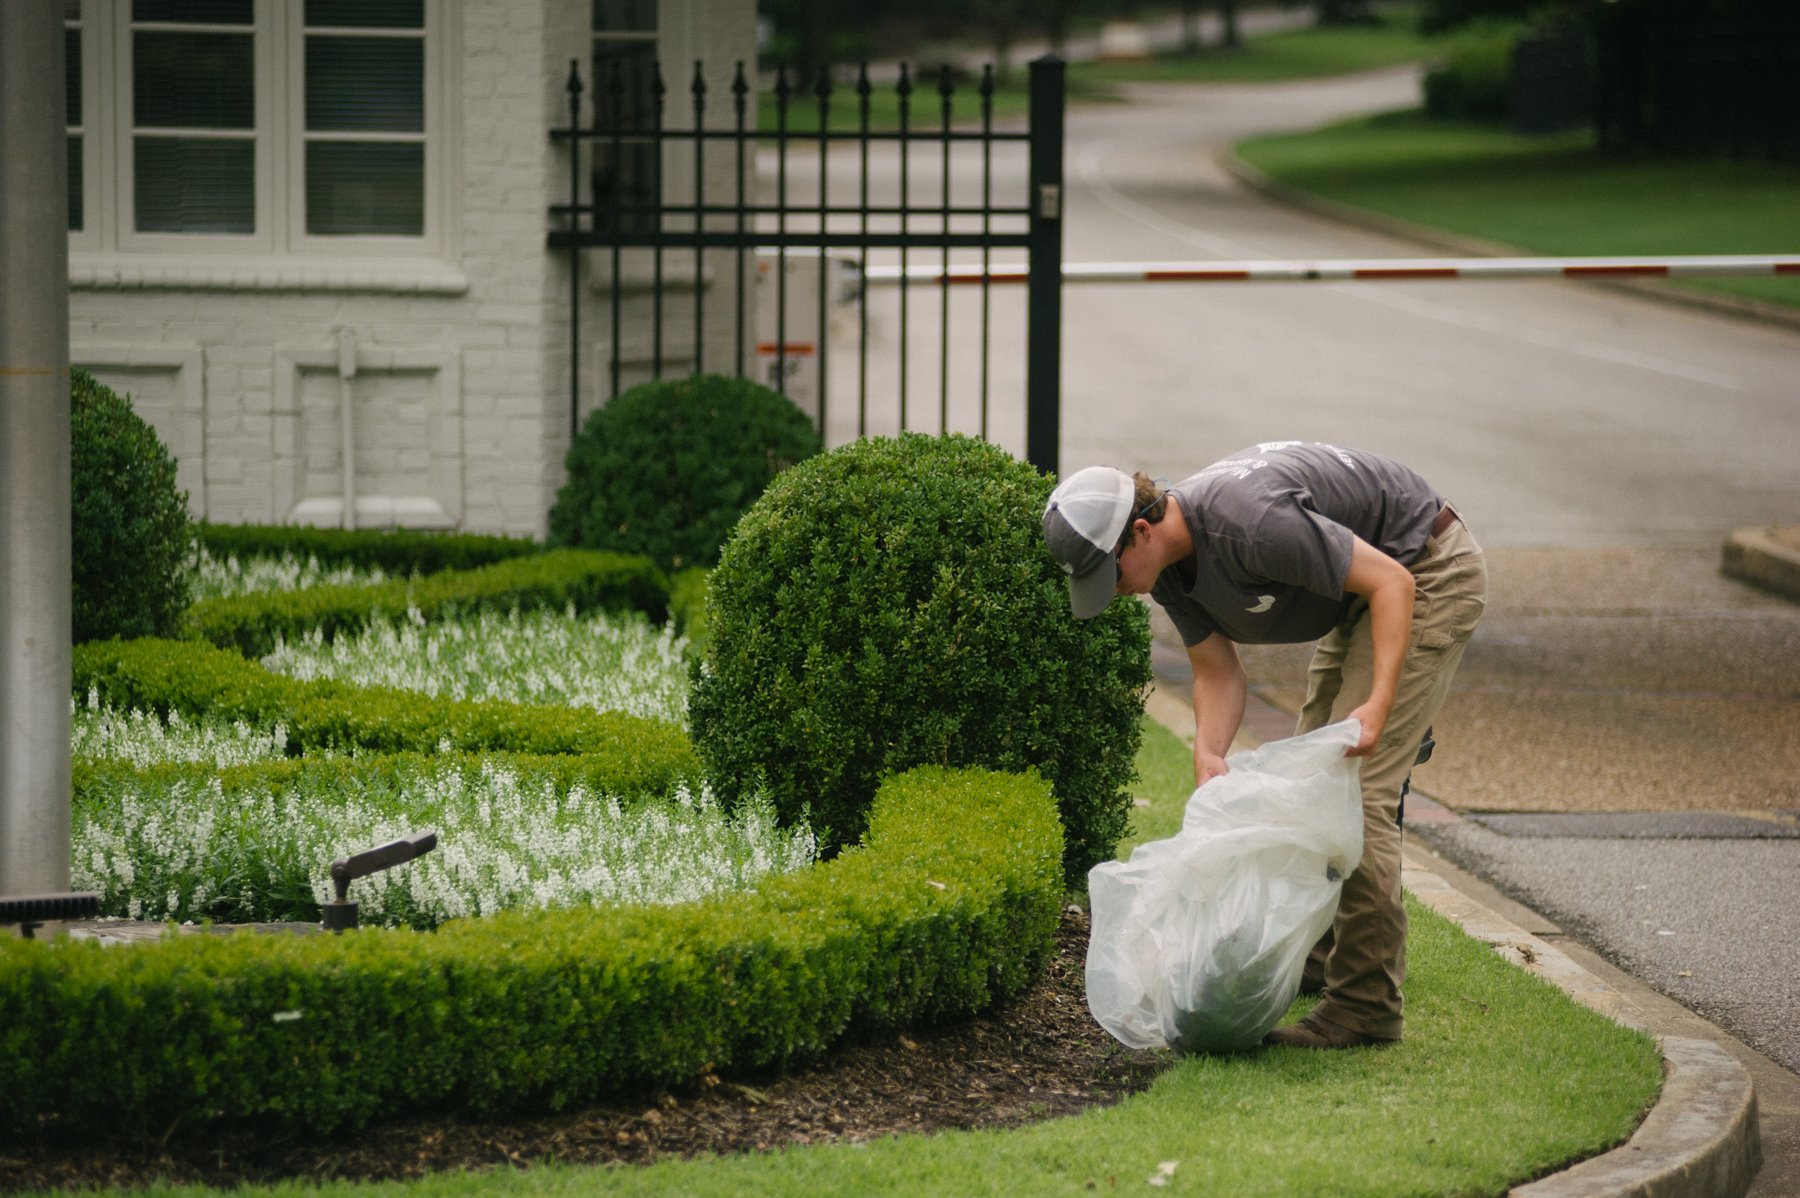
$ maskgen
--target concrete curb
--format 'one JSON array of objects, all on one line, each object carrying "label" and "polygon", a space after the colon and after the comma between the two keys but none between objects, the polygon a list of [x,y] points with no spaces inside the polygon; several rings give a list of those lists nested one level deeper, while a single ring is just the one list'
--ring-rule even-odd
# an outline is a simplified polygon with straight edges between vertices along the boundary
[{"label": "concrete curb", "polygon": [[[1216,155],[1218,165],[1245,186],[1279,202],[1333,220],[1415,242],[1430,248],[1464,257],[1504,257],[1529,256],[1527,250],[1453,233],[1306,193],[1277,182],[1241,159],[1229,147]],[[1653,280],[1582,280],[1578,285],[1603,287],[1660,302],[1800,330],[1800,309],[1745,298],[1692,290]]]},{"label": "concrete curb", "polygon": [[1716,1046],[1704,1040],[1668,1038],[1661,1041],[1667,1075],[1660,1100],[1631,1139],[1622,1147],[1510,1192],[1516,1198],[1676,1198],[1744,1194],[1761,1163],[1755,1092],[1743,1067]]},{"label": "concrete curb", "polygon": [[[1656,1104],[1632,1138],[1617,1148],[1509,1192],[1516,1198],[1738,1198],[1746,1192],[1762,1162],[1760,1131],[1755,1090],[1747,1070],[1717,1046],[1705,1040],[1665,1037],[1659,1040],[1667,1078]],[[1646,1021],[1624,996],[1577,964],[1558,948],[1525,931],[1459,891],[1422,864],[1421,854],[1408,844],[1402,884],[1420,900],[1522,968],[1554,984],[1577,1001],[1618,1022],[1643,1029]]]},{"label": "concrete curb", "polygon": [[1735,530],[1727,537],[1722,550],[1721,573],[1800,603],[1800,526],[1768,526]]}]

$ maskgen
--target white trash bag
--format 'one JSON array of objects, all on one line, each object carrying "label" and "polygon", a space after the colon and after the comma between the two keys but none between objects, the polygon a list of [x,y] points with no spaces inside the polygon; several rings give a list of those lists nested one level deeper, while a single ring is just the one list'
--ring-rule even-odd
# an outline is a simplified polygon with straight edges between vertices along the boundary
[{"label": "white trash bag", "polygon": [[1359,724],[1349,720],[1228,757],[1229,771],[1197,789],[1187,803],[1182,829],[1172,838],[1140,845],[1126,862],[1104,862],[1089,871],[1091,925],[1086,970],[1087,1003],[1099,1024],[1131,1048],[1171,1047],[1184,1052],[1231,1052],[1255,1047],[1294,1001],[1307,952],[1333,922],[1343,881],[1362,857],[1361,760],[1343,756],[1359,737]]}]

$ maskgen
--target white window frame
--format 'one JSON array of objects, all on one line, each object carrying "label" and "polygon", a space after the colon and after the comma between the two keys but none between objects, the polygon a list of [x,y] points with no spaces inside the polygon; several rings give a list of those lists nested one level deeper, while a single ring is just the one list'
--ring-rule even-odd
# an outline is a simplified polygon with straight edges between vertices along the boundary
[{"label": "white window frame", "polygon": [[97,0],[84,0],[79,20],[65,22],[65,28],[78,28],[80,32],[81,79],[80,119],[72,130],[81,136],[83,193],[82,229],[69,232],[71,251],[92,251],[101,249],[104,243],[101,227],[101,213],[105,206],[98,200],[112,188],[110,168],[102,148],[99,91],[101,71],[103,37],[97,30]]},{"label": "white window frame", "polygon": [[[80,20],[82,61],[83,229],[69,232],[71,251],[94,255],[358,261],[386,258],[451,258],[455,251],[452,211],[456,199],[452,100],[447,67],[455,31],[455,5],[429,0],[424,5],[424,166],[422,235],[310,235],[305,228],[304,0],[253,0],[254,25],[231,30],[251,30],[256,77],[254,182],[256,232],[249,234],[138,232],[135,227],[131,0],[83,0]],[[373,140],[411,140],[412,135],[381,135]]]},{"label": "white window frame", "polygon": [[351,245],[358,254],[397,256],[420,252],[420,244],[436,247],[441,238],[446,177],[441,166],[445,105],[442,95],[446,73],[440,56],[445,38],[433,35],[450,5],[440,0],[423,0],[423,28],[416,34],[394,35],[382,29],[319,27],[320,34],[422,41],[424,48],[424,130],[423,134],[334,132],[316,135],[318,141],[417,142],[424,144],[422,230],[420,237],[380,235],[314,235],[305,229],[305,153],[309,135],[304,127],[305,89],[304,0],[286,0],[292,12],[292,25],[287,38],[286,107],[292,118],[292,134],[280,140],[288,154],[286,210],[290,215],[290,244],[304,254],[338,254]]},{"label": "white window frame", "polygon": [[[252,129],[219,131],[225,138],[253,141],[253,195],[255,232],[247,234],[140,232],[135,227],[135,151],[133,51],[134,31],[129,0],[83,0],[84,12],[90,5],[113,18],[107,45],[113,60],[105,79],[114,86],[109,110],[113,132],[109,147],[115,185],[105,198],[113,204],[112,229],[115,247],[125,252],[159,254],[270,254],[278,252],[282,241],[277,235],[278,215],[269,205],[273,143],[279,136],[270,83],[277,66],[270,55],[272,6],[280,0],[260,0],[252,6],[252,26],[210,26],[187,24],[167,28],[251,37],[255,93]],[[166,28],[155,23],[145,23],[144,29]]]}]

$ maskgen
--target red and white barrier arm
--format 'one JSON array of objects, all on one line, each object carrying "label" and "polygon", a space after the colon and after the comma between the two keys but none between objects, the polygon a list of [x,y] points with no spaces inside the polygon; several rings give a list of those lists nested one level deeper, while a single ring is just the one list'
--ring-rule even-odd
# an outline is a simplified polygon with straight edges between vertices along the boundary
[{"label": "red and white barrier arm", "polygon": [[[1708,256],[1538,258],[1407,259],[1280,261],[1221,261],[1117,263],[1064,263],[1064,283],[1432,280],[1436,279],[1550,277],[1585,279],[1667,278],[1789,275],[1800,276],[1800,255],[1716,255]],[[985,272],[979,264],[909,265],[903,273],[908,285],[1009,284],[1026,282],[1028,274],[1025,264],[991,264]],[[879,265],[866,267],[863,275],[869,284],[898,284],[902,277],[901,267]]]}]

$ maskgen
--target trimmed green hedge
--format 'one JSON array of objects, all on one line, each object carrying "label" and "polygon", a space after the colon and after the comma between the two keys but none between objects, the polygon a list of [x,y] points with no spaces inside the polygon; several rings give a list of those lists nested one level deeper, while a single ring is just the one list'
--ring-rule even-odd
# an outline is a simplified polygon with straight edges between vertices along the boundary
[{"label": "trimmed green hedge", "polygon": [[1033,776],[927,768],[888,780],[875,801],[865,844],[815,868],[772,880],[754,895],[672,907],[517,913],[449,924],[431,934],[372,930],[318,937],[182,936],[120,949],[84,942],[0,940],[0,1127],[30,1129],[43,1117],[66,1128],[103,1127],[142,1132],[184,1119],[237,1119],[287,1132],[321,1134],[405,1110],[456,1109],[477,1115],[563,1107],[624,1089],[681,1084],[711,1069],[738,1074],[816,1055],[850,1029],[878,1029],[980,1009],[1023,988],[1049,953],[1061,897],[1061,829],[1047,785]]},{"label": "trimmed green hedge", "polygon": [[688,640],[688,653],[691,659],[698,660],[703,654],[710,635],[707,609],[710,587],[710,571],[699,567],[691,567],[678,573],[671,579],[669,603],[671,615],[677,627]]},{"label": "trimmed green hedge", "polygon": [[375,567],[404,576],[414,572],[429,574],[448,569],[468,569],[541,552],[542,544],[529,538],[496,535],[395,530],[350,530],[291,525],[201,523],[198,528],[200,542],[214,557],[278,557],[291,553],[296,559],[317,558],[321,563]]},{"label": "trimmed green hedge", "polygon": [[686,734],[673,725],[621,713],[557,706],[441,698],[390,687],[363,687],[332,680],[302,681],[276,674],[234,652],[194,642],[149,639],[97,642],[74,648],[73,689],[78,696],[95,689],[102,701],[124,710],[133,708],[244,721],[254,726],[286,725],[290,754],[317,749],[372,752],[503,751],[536,754],[588,754],[601,758],[596,768],[636,771],[652,789],[697,782],[703,775]]},{"label": "trimmed green hedge", "polygon": [[1091,621],[1071,617],[1066,576],[1046,550],[1040,520],[1054,481],[989,443],[971,437],[906,434],[896,438],[865,438],[800,463],[779,475],[737,526],[712,574],[706,649],[689,694],[689,716],[695,745],[722,797],[764,790],[784,820],[807,819],[823,849],[856,841],[879,779],[922,763],[1042,772],[1058,796],[1065,833],[1067,883],[1081,889],[1093,864],[1110,858],[1131,813],[1130,785],[1150,672],[1148,615],[1142,603],[1118,603]]},{"label": "trimmed green hedge", "polygon": [[559,550],[515,558],[479,568],[363,586],[320,586],[291,591],[262,592],[207,600],[191,605],[183,619],[184,634],[255,658],[273,651],[278,638],[293,640],[321,628],[329,641],[341,633],[359,631],[375,620],[403,621],[410,609],[417,609],[429,620],[477,610],[560,610],[572,604],[578,610],[639,610],[659,625],[669,617],[670,582],[647,558],[584,550]]}]

